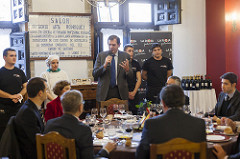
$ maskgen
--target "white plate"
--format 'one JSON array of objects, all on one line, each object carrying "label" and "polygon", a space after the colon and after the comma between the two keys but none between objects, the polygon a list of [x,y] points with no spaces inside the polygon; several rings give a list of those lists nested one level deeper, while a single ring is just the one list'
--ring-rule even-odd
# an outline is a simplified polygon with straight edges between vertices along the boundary
[{"label": "white plate", "polygon": [[207,140],[215,140],[213,141],[218,140],[224,140],[226,138],[224,136],[218,135],[207,135]]},{"label": "white plate", "polygon": [[216,130],[220,130],[223,131],[230,126],[218,126],[217,125]]},{"label": "white plate", "polygon": [[106,139],[96,139],[98,140],[94,140],[93,143],[94,146],[102,146],[108,143],[109,142],[114,142],[112,140]]}]

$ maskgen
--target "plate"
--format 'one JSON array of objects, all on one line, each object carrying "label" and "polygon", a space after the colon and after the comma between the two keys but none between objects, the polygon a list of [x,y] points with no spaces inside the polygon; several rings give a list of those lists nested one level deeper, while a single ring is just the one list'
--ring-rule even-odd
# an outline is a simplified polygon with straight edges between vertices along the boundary
[{"label": "plate", "polygon": [[106,139],[97,139],[93,141],[93,145],[96,146],[102,146],[108,143],[109,142],[114,142],[112,140]]},{"label": "plate", "polygon": [[130,148],[134,148],[138,147],[139,143],[137,142],[133,142],[132,141],[131,146],[124,146]]},{"label": "plate", "polygon": [[231,137],[225,135],[219,134],[215,135],[217,134],[211,134],[207,135],[206,139],[207,137],[207,141],[212,142],[224,142],[228,141],[232,139]]},{"label": "plate", "polygon": [[220,125],[216,127],[216,130],[224,131],[225,129],[229,127],[230,126],[220,126]]}]

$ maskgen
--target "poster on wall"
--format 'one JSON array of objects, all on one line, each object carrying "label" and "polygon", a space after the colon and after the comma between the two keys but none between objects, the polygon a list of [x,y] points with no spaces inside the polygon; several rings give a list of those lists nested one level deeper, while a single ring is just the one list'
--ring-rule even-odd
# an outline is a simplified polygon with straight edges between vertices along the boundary
[{"label": "poster on wall", "polygon": [[93,32],[91,29],[91,15],[78,15],[74,14],[64,15],[60,15],[32,14],[32,12],[29,16],[28,30],[29,30],[30,54],[30,58],[36,60],[44,59],[50,55],[57,55],[64,59],[78,59],[76,58],[93,59],[93,46],[92,42]]},{"label": "poster on wall", "polygon": [[[162,48],[162,56],[169,58],[172,62],[172,32],[131,32],[131,43],[134,47],[134,59],[139,62],[139,63],[142,68],[143,63],[152,56],[151,47],[153,43],[157,43],[161,44]],[[145,97],[146,89],[146,81],[142,81],[142,83],[139,89],[138,90],[140,98],[140,99],[142,102]]]}]

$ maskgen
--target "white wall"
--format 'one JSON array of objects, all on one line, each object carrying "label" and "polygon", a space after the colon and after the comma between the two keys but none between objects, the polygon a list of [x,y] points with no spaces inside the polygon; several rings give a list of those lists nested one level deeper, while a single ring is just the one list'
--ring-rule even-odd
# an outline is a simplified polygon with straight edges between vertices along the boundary
[{"label": "white wall", "polygon": [[205,6],[205,0],[182,0],[182,24],[173,25],[173,57],[174,74],[180,77],[188,75],[201,74],[206,74],[206,29]]},{"label": "white wall", "polygon": [[[33,12],[47,12],[76,13],[84,13],[86,12],[85,7],[85,0],[67,0],[69,1],[63,0],[32,0],[30,11]],[[65,71],[66,71],[70,79],[87,78],[91,78],[93,79],[91,75],[92,67],[93,67],[92,60],[60,60],[60,68]],[[44,60],[37,60],[31,62],[31,75],[32,77],[36,76],[40,76],[43,71],[44,73],[47,69],[46,65]]]},{"label": "white wall", "polygon": [[73,13],[83,13],[85,10],[85,0],[32,0],[32,11],[37,12],[50,12]]}]

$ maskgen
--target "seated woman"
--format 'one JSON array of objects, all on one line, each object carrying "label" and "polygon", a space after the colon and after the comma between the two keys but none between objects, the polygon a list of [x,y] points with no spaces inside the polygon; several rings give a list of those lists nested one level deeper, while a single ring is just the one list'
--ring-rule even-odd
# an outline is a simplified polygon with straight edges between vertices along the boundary
[{"label": "seated woman", "polygon": [[65,92],[70,90],[71,88],[70,83],[68,81],[65,80],[57,82],[53,89],[54,92],[57,96],[58,94],[58,97],[47,104],[47,108],[44,116],[46,122],[50,119],[55,118],[61,116],[62,116],[63,112],[63,110],[60,100],[60,96]]},{"label": "seated woman", "polygon": [[[50,68],[47,71],[47,72],[42,73],[41,77],[47,80],[48,87],[47,98],[51,101],[53,100],[58,96],[54,94],[53,89],[54,85],[59,81],[61,80],[65,80],[69,81],[68,75],[67,75],[65,71],[61,70],[59,67],[59,56],[55,55],[50,55],[46,60],[47,67]],[[47,103],[49,102],[48,100]]]}]

